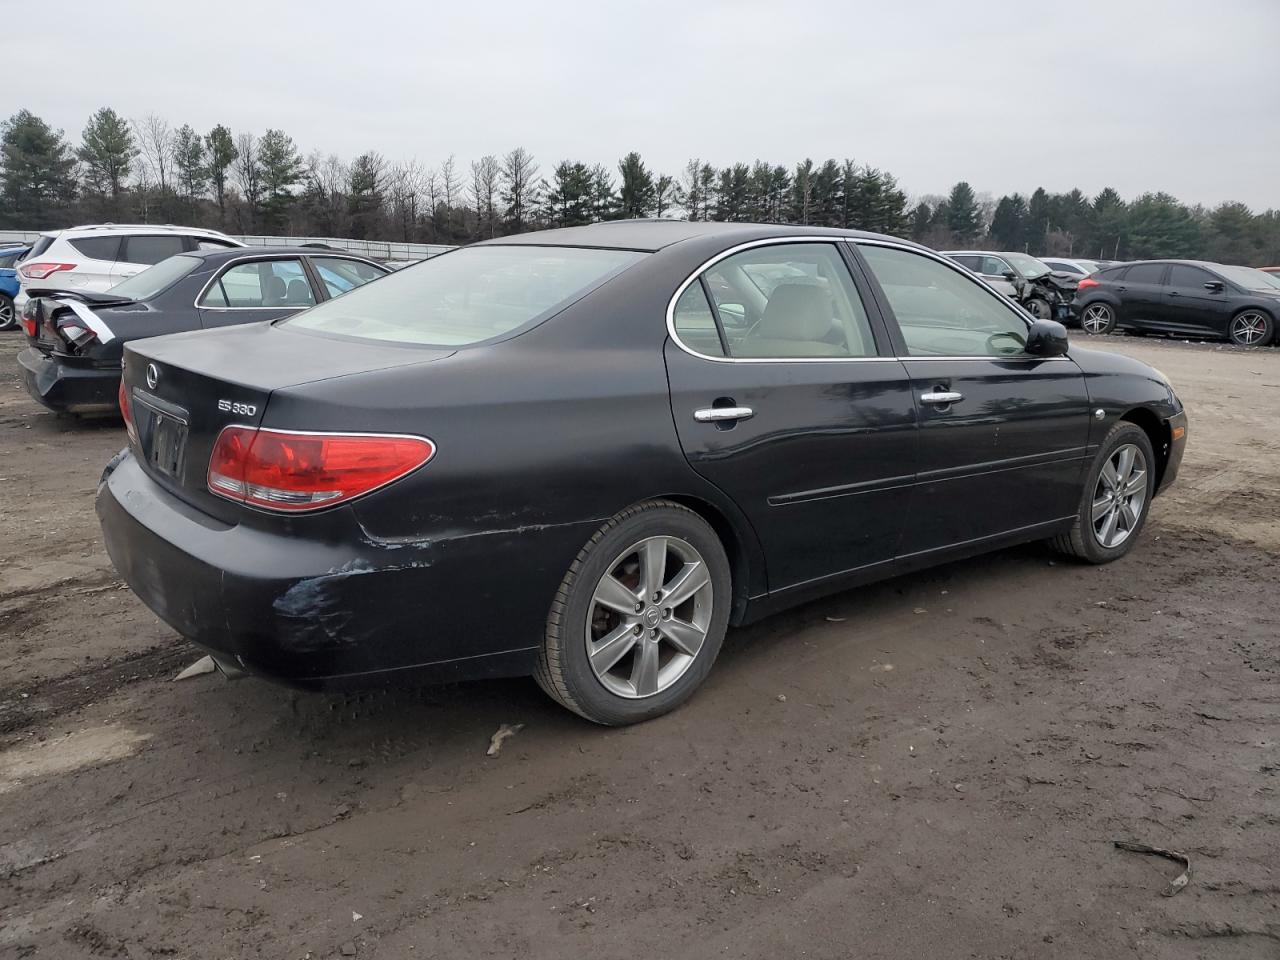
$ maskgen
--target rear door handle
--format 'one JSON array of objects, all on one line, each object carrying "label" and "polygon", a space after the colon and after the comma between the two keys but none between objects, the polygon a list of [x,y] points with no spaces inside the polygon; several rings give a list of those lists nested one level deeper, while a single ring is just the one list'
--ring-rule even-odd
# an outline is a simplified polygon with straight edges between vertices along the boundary
[{"label": "rear door handle", "polygon": [[754,411],[749,407],[732,406],[697,409],[694,413],[694,419],[699,422],[735,421],[749,419],[754,415]]},{"label": "rear door handle", "polygon": [[958,392],[946,391],[935,391],[933,392],[927,392],[920,395],[920,400],[925,403],[939,405],[947,405],[964,400],[963,394]]}]

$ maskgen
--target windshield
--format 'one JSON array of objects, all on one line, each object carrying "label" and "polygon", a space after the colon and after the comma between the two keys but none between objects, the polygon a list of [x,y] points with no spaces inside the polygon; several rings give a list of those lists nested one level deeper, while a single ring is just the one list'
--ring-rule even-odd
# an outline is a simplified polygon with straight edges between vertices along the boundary
[{"label": "windshield", "polygon": [[1031,278],[1038,277],[1050,272],[1050,268],[1038,259],[1024,254],[1014,253],[1002,254],[1007,261],[1025,278]]},{"label": "windshield", "polygon": [[371,340],[462,347],[499,337],[548,318],[647,255],[636,251],[514,245],[471,247],[448,253],[393,273],[285,321],[292,327]]},{"label": "windshield", "polygon": [[1269,275],[1257,269],[1238,266],[1218,266],[1214,268],[1224,277],[1236,284],[1246,289],[1271,292],[1278,286]]},{"label": "windshield", "polygon": [[178,255],[167,258],[110,288],[109,294],[135,300],[147,300],[166,290],[176,282],[191,273],[202,261],[193,257]]}]

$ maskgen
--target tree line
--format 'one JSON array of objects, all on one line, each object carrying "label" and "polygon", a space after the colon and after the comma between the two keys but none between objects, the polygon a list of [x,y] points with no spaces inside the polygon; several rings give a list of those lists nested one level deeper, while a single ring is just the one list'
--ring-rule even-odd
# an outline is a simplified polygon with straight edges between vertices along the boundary
[{"label": "tree line", "polygon": [[456,244],[538,229],[637,217],[784,223],[853,228],[910,237],[939,249],[961,246],[1087,258],[1124,259],[1179,257],[1258,265],[1280,264],[1280,210],[1255,213],[1241,202],[1192,207],[1163,192],[1150,192],[1127,202],[1111,187],[1090,198],[1080,190],[992,196],[959,181],[948,194],[910,199],[892,173],[847,159],[779,165],[759,160],[718,167],[694,158],[674,174],[653,172],[634,151],[613,167],[565,159],[545,169],[522,147],[462,164],[452,156],[432,169],[413,161],[393,163],[374,150],[348,160],[318,151],[306,153],[281,129],[236,133],[221,124],[204,133],[153,115],[132,122],[106,106],[90,116],[77,144],[25,108],[0,124],[0,227],[47,230],[91,221],[181,223],[245,234],[316,236]]}]

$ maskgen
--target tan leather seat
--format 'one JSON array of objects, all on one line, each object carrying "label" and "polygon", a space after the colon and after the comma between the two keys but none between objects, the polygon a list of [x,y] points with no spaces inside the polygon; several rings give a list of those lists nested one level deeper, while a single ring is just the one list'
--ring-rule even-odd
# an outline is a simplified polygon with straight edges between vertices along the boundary
[{"label": "tan leather seat", "polygon": [[823,339],[831,330],[833,315],[831,299],[827,291],[814,283],[782,283],[773,290],[760,321],[752,331],[734,346],[733,355],[740,357],[833,357],[850,356],[846,347],[827,342]]}]

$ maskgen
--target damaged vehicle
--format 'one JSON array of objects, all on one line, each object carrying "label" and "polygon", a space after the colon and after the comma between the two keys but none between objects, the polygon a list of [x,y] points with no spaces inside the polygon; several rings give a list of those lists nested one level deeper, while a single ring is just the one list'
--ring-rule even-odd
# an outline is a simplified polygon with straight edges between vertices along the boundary
[{"label": "damaged vehicle", "polygon": [[163,337],[127,344],[120,397],[130,440],[101,479],[96,503],[108,554],[122,578],[153,611],[223,667],[305,687],[530,675],[564,707],[600,724],[629,724],[667,713],[692,695],[711,670],[728,628],[839,590],[1024,541],[1044,540],[1084,562],[1107,563],[1134,549],[1154,498],[1176,478],[1186,441],[1186,412],[1162,374],[1130,358],[1071,347],[1060,323],[1033,319],[955,263],[911,242],[844,230],[703,222],[621,221],[499,238],[449,252],[282,321]]},{"label": "damaged vehicle", "polygon": [[1021,304],[1036,319],[1052,319],[1065,323],[1072,319],[1071,304],[1080,278],[1071,272],[1055,270],[1043,262],[1024,253],[976,251],[946,251],[944,255],[982,277],[991,287]]},{"label": "damaged vehicle", "polygon": [[121,360],[126,342],[163,334],[264,321],[289,316],[390,272],[372,261],[337,251],[321,253],[305,248],[219,248],[174,255],[103,292],[47,287],[29,289],[21,320],[30,345],[17,356],[25,387],[34,399],[56,412],[81,415],[117,413]]}]

